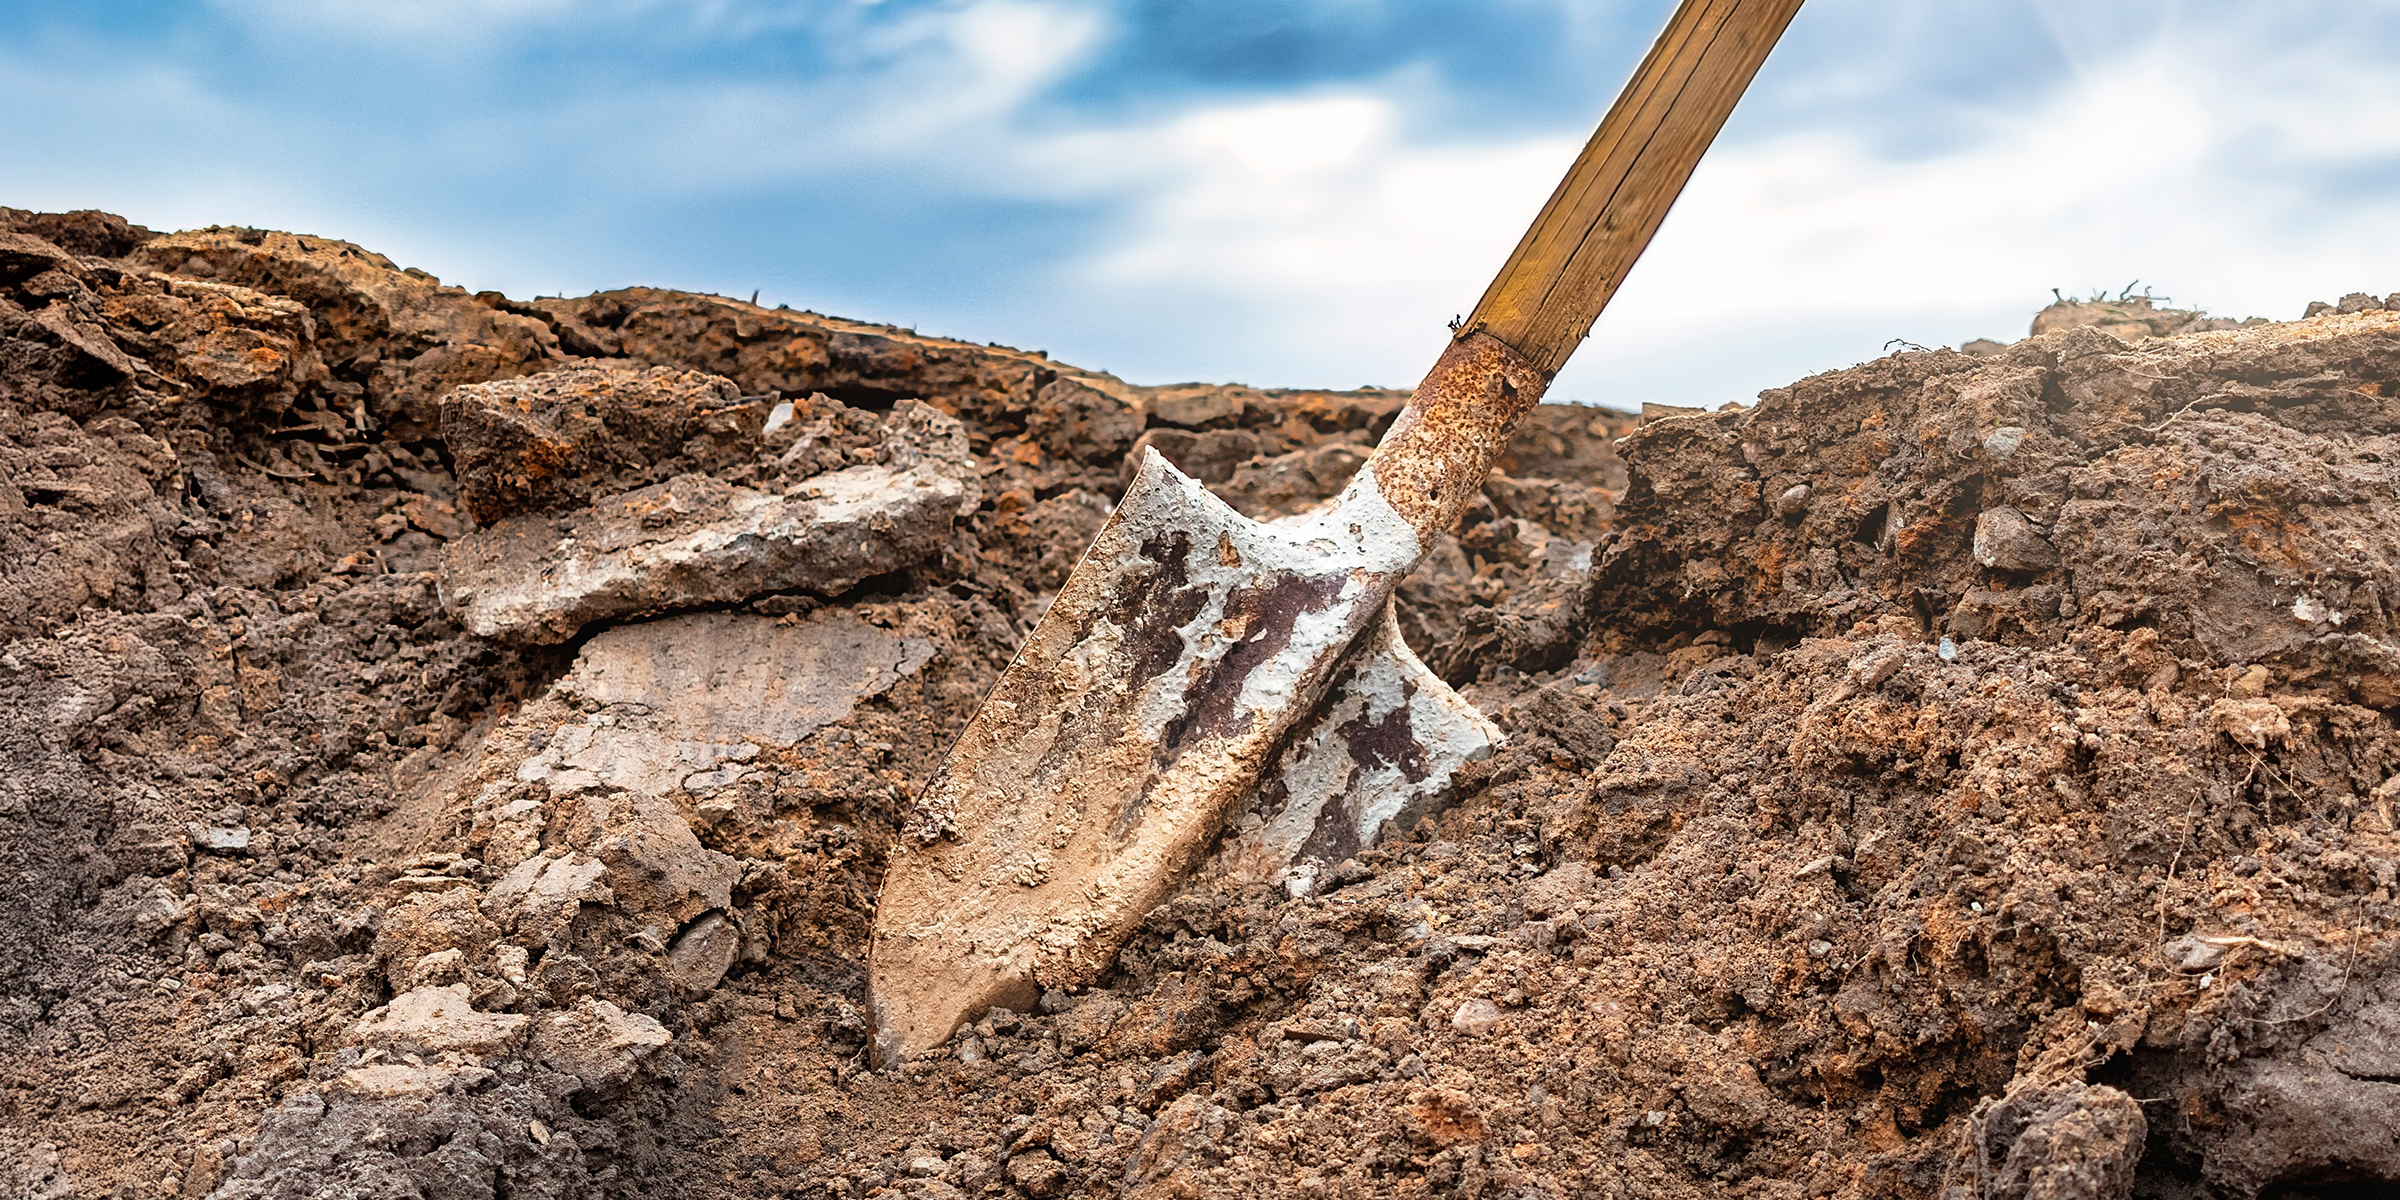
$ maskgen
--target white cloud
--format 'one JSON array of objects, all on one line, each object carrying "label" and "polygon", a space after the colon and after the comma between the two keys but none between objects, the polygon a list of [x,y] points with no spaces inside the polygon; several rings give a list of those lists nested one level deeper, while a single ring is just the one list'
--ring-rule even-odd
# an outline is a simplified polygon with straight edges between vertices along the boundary
[{"label": "white cloud", "polygon": [[[1876,157],[1862,136],[1827,130],[1717,148],[1553,394],[1612,403],[1722,401],[1879,354],[1889,338],[1950,345],[1978,336],[2017,337],[2053,286],[2080,290],[2139,278],[2178,300],[2231,315],[2296,316],[2304,301],[2359,287],[2400,288],[2400,203],[2387,188],[2331,188],[2328,176],[2373,169],[2400,175],[2400,73],[2370,48],[2333,38],[2297,43],[2239,23],[2234,29],[2173,33],[2093,63],[2049,99],[2017,113],[1983,113],[1970,143],[1905,162]],[[1163,122],[1028,146],[1029,161],[1082,161],[1086,187],[1112,182],[1133,198],[1120,235],[1077,259],[1068,289],[1096,306],[1177,312],[1177,334],[1099,361],[1139,375],[1239,374],[1254,380],[1320,384],[1414,380],[1440,348],[1442,318],[1469,307],[1572,156],[1579,137],[1433,146],[1408,142],[1393,103],[1370,91],[1206,107]]]},{"label": "white cloud", "polygon": [[[837,1],[610,0],[359,6],[354,0],[264,0],[243,18],[272,53],[341,57],[337,25],[379,71],[378,38],[432,62],[382,106],[383,82],[313,105],[195,58],[180,43],[123,55],[98,42],[0,47],[0,109],[22,119],[0,154],[0,203],[117,208],[160,225],[236,220],[349,237],[475,286],[549,292],[653,281],[768,296],[1039,345],[1132,376],[1332,385],[1411,382],[1440,348],[1443,320],[1470,307],[1581,142],[1584,129],[1439,140],[1426,133],[1449,105],[1435,71],[1248,95],[1139,93],[1131,105],[1059,106],[1056,86],[1107,48],[1102,0],[970,0],[907,12]],[[2284,316],[2350,288],[2400,289],[2400,189],[2400,69],[2391,41],[2325,7],[2293,13],[2216,7],[2179,24],[2052,13],[2074,67],[2050,93],[1983,108],[1922,81],[1899,87],[1876,64],[1909,57],[1911,9],[1880,21],[1889,0],[1822,0],[1826,30],[1849,22],[1887,41],[1773,64],[1752,109],[1777,136],[1734,135],[1710,155],[1657,242],[1553,394],[1615,403],[1721,401],[1874,355],[1892,337],[1930,344],[2017,334],[2049,290],[2144,282],[2220,313]],[[504,48],[586,20],[660,32],[701,63],[717,39],[806,26],[816,53],[792,69],[608,71],[549,65],[544,87],[485,87],[513,58],[436,61],[444,47]],[[897,222],[872,231],[894,245],[836,273],[808,260],[880,193],[928,213],[993,213],[1000,246],[980,254],[971,229],[914,258]],[[1055,258],[1010,231],[1011,205],[1056,223]],[[733,266],[684,270],[667,246],[717,250]],[[784,225],[764,232],[743,219],[777,203]]]}]

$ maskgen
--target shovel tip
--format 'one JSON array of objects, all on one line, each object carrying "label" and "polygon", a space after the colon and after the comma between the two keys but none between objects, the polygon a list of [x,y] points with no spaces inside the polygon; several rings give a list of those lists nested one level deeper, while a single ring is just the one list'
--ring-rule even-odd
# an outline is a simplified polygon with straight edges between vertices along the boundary
[{"label": "shovel tip", "polygon": [[870,1060],[877,1069],[895,1068],[944,1044],[963,1026],[996,1007],[1031,1013],[1041,993],[1033,972],[1029,954],[1022,949],[1006,956],[961,955],[947,964],[928,954],[870,953],[867,1009],[873,1029],[869,1044]]}]

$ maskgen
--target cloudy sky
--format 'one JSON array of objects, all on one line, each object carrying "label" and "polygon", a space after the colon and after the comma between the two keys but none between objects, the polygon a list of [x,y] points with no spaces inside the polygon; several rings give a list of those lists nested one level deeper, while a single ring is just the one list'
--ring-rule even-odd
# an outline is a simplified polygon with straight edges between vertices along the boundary
[{"label": "cloudy sky", "polygon": [[[1440,348],[1444,320],[1470,306],[1668,15],[1660,0],[187,0],[0,0],[0,205],[107,208],[159,229],[241,223],[349,238],[470,288],[564,295],[640,283],[711,291],[1029,347],[1145,382],[1203,379],[1318,386],[1412,383]],[[2400,4],[2390,0],[1809,0],[1651,248],[1552,395],[1604,404],[1716,403],[1877,355],[1895,337],[1929,345],[2017,335],[2049,293],[2141,286],[2224,315],[2296,316],[2309,299],[2400,288]]]}]

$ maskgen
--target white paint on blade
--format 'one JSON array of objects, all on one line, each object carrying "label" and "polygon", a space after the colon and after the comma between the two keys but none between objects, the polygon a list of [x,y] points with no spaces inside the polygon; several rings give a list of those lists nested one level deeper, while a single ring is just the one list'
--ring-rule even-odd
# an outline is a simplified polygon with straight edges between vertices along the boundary
[{"label": "white paint on blade", "polygon": [[[1384,621],[1342,685],[1321,707],[1314,724],[1297,735],[1279,761],[1276,772],[1287,788],[1283,803],[1233,851],[1235,857],[1280,871],[1279,879],[1295,896],[1312,893],[1329,864],[1308,845],[1329,819],[1345,822],[1358,846],[1372,845],[1385,824],[1412,803],[1439,795],[1462,765],[1486,757],[1504,738],[1499,728],[1434,674],[1408,649],[1387,609]],[[1409,732],[1424,775],[1412,782],[1400,762],[1359,760],[1343,730],[1386,722],[1405,705]]]}]

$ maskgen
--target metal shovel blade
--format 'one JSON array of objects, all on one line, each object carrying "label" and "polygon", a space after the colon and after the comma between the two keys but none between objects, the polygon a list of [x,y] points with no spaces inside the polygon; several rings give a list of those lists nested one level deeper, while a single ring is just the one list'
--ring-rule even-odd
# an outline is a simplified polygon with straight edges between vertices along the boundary
[{"label": "metal shovel blade", "polygon": [[[879,1066],[937,1046],[963,1021],[992,1006],[1029,1007],[1039,988],[1095,982],[1139,921],[1181,881],[1273,766],[1308,797],[1266,843],[1306,848],[1297,814],[1330,822],[1322,847],[1364,835],[1399,788],[1340,799],[1353,777],[1310,774],[1327,736],[1405,715],[1409,741],[1366,756],[1407,776],[1441,755],[1464,756],[1492,734],[1412,660],[1394,635],[1376,635],[1396,585],[1479,491],[1491,464],[1636,259],[1801,0],[1685,0],[1568,174],[1362,470],[1330,509],[1299,522],[1264,524],[1244,518],[1149,451],[1130,490],[937,773],[889,861],[869,956],[869,997]],[[1329,727],[1323,701],[1339,678],[1361,694],[1354,712]],[[1437,745],[1414,726],[1417,713],[1449,730]]]},{"label": "metal shovel blade", "polygon": [[1150,450],[1126,496],[952,751],[890,860],[877,915],[870,984],[878,1061],[891,1062],[940,1042],[962,1021],[995,1004],[1025,1008],[1040,987],[1091,983],[1136,923],[1207,849],[1227,811],[1254,787],[1295,717],[1310,716],[1345,651],[1379,620],[1394,583],[1417,559],[1417,534],[1380,502],[1366,473],[1325,518],[1294,528],[1246,519]]},{"label": "metal shovel blade", "polygon": [[1318,721],[1328,689],[1383,622],[1394,588],[1475,494],[1515,420],[1536,403],[1546,381],[1497,341],[1472,336],[1453,342],[1363,469],[1331,506],[1303,519],[1269,524],[1247,519],[1149,450],[1131,487],[927,787],[888,862],[869,955],[869,997],[878,1063],[892,1064],[940,1043],[962,1022],[995,1005],[1027,1008],[1041,989],[1095,982],[1139,921],[1185,877],[1301,728]]}]

